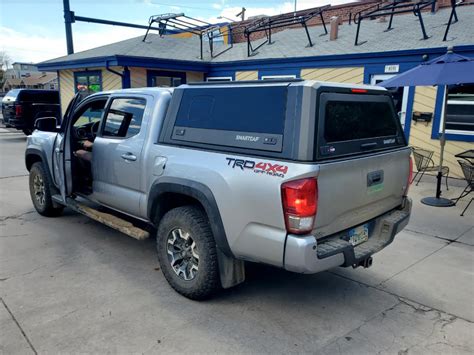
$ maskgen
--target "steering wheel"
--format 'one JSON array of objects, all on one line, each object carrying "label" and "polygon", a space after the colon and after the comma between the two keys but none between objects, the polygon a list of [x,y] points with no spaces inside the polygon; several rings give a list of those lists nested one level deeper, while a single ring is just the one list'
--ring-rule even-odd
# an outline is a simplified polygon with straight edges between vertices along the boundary
[{"label": "steering wheel", "polygon": [[75,133],[76,137],[80,140],[86,140],[88,137],[88,133],[86,127],[80,127],[75,129]]}]

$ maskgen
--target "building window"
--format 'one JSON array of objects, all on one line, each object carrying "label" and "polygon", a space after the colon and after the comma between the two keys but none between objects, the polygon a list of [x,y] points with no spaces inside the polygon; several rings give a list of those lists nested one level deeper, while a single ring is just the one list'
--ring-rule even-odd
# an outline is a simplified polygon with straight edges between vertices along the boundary
[{"label": "building window", "polygon": [[[446,116],[446,133],[453,134],[474,135],[474,84],[464,84],[466,85],[461,85],[450,87],[448,91],[448,96]],[[442,125],[440,125],[440,130],[441,132]]]},{"label": "building window", "polygon": [[85,72],[75,72],[74,74],[75,92],[82,91],[88,91],[92,93],[98,92],[102,91],[102,80],[100,71],[87,71]]},{"label": "building window", "polygon": [[263,75],[262,77],[261,75],[261,80],[281,80],[296,79],[296,75]]},{"label": "building window", "polygon": [[176,87],[182,84],[186,84],[186,72],[161,71],[147,71],[147,87]]},{"label": "building window", "polygon": [[206,81],[211,82],[225,82],[232,81],[232,77],[208,77],[206,80]]}]

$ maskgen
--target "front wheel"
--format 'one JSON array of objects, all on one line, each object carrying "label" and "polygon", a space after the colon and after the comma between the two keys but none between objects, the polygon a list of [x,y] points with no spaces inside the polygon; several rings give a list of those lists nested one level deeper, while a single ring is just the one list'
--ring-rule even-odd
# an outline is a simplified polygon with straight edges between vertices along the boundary
[{"label": "front wheel", "polygon": [[36,210],[40,215],[51,217],[60,215],[64,207],[56,207],[53,202],[51,191],[51,182],[42,162],[37,162],[32,165],[29,176],[29,187],[31,199]]},{"label": "front wheel", "polygon": [[29,128],[25,128],[22,130],[25,135],[28,136],[32,134],[33,130],[34,129]]},{"label": "front wheel", "polygon": [[162,272],[170,285],[179,293],[188,298],[198,300],[208,298],[220,288],[220,282],[216,247],[212,232],[206,215],[201,209],[195,206],[184,206],[173,209],[164,215],[158,227],[157,240],[158,257]]}]

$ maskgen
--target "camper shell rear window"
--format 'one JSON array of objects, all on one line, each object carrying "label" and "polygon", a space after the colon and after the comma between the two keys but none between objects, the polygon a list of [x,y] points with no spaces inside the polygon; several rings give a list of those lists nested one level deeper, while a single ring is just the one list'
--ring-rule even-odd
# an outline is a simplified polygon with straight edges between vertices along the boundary
[{"label": "camper shell rear window", "polygon": [[392,100],[388,94],[354,94],[324,92],[320,94],[318,115],[319,114],[318,140],[316,156],[320,159],[364,153],[370,151],[382,150],[405,145],[405,142],[402,129],[394,109]]},{"label": "camper shell rear window", "polygon": [[285,124],[287,97],[287,85],[264,86],[264,85],[250,87],[206,87],[190,88],[183,90],[172,133],[170,138],[174,141],[188,142],[280,152],[283,148],[283,139]]}]

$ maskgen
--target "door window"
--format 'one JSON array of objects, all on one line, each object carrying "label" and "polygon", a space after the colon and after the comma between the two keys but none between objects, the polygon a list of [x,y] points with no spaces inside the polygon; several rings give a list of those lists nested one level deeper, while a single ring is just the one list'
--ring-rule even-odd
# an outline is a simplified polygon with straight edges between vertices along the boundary
[{"label": "door window", "polygon": [[88,104],[81,109],[79,113],[75,114],[75,121],[73,125],[75,127],[80,127],[85,125],[89,123],[95,123],[100,121],[105,108],[106,100],[100,100],[94,101]]},{"label": "door window", "polygon": [[106,114],[103,132],[103,137],[127,138],[131,137],[139,133],[146,104],[146,99],[130,98],[118,98],[113,100]]}]

